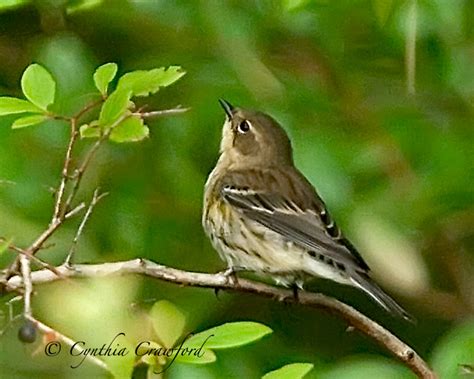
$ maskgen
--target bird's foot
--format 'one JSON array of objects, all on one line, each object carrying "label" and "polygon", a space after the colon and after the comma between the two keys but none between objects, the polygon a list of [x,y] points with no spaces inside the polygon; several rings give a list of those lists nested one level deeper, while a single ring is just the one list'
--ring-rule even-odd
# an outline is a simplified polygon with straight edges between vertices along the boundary
[{"label": "bird's foot", "polygon": [[80,273],[81,271],[78,267],[71,262],[69,261],[65,261],[62,266],[68,270],[73,271],[77,273]]},{"label": "bird's foot", "polygon": [[[238,279],[236,274],[238,271],[242,271],[244,270],[242,267],[238,266],[232,266],[230,267],[229,267],[225,270],[217,273],[218,275],[223,276],[226,280],[227,284],[234,286],[238,283]],[[220,288],[215,288],[214,291],[216,297],[218,298],[218,294],[220,290]]]},{"label": "bird's foot", "polygon": [[238,272],[246,270],[242,267],[238,266],[230,266],[225,270],[220,272],[219,275],[225,277],[229,285],[236,285],[238,282],[238,278],[236,274]]}]

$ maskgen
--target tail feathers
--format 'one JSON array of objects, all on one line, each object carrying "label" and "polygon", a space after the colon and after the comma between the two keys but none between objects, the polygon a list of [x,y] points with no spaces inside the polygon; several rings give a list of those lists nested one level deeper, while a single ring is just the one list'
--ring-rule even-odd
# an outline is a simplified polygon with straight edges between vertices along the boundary
[{"label": "tail feathers", "polygon": [[351,280],[355,286],[361,289],[377,302],[381,306],[385,309],[390,313],[394,315],[402,318],[415,324],[416,320],[397,303],[376,284],[367,274],[363,273],[355,273],[351,276]]}]

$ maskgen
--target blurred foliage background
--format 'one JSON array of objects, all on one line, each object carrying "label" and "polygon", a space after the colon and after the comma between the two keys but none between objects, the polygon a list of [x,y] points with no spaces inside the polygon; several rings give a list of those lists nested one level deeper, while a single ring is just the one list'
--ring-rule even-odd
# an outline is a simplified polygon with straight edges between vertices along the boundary
[{"label": "blurred foliage background", "polygon": [[[474,2],[467,0],[219,1],[113,0],[77,1],[55,0],[1,0],[0,5],[0,95],[20,96],[19,77],[32,61],[46,66],[58,82],[57,112],[69,115],[83,105],[93,90],[92,73],[99,64],[117,61],[120,72],[180,64],[188,73],[178,83],[145,100],[149,109],[165,109],[180,104],[192,109],[184,115],[150,121],[151,137],[141,144],[107,144],[87,174],[81,196],[86,201],[97,186],[111,193],[95,210],[80,243],[77,258],[78,262],[104,262],[142,257],[187,270],[215,272],[225,268],[203,234],[200,223],[204,181],[217,159],[223,113],[216,100],[221,96],[235,105],[263,110],[281,122],[292,138],[297,165],[317,188],[340,225],[372,267],[374,278],[418,319],[418,325],[407,325],[391,318],[358,291],[318,281],[309,287],[339,297],[378,321],[415,348],[445,379],[463,377],[461,364],[474,364],[474,311],[473,198]],[[186,314],[188,331],[197,331],[232,320],[255,320],[270,326],[275,333],[255,344],[219,354],[217,362],[199,367],[176,363],[166,374],[171,378],[256,378],[289,362],[309,362],[315,365],[310,378],[410,378],[414,376],[363,336],[346,332],[346,325],[337,318],[299,306],[290,306],[248,295],[221,293],[218,299],[211,290],[184,288],[138,277],[92,282],[59,283],[37,286],[33,304],[36,317],[73,338],[104,344],[119,331],[135,329],[128,317],[132,303],[144,310],[156,300],[168,299]],[[57,187],[69,129],[61,121],[15,131],[8,128],[15,116],[0,118],[0,235],[26,247],[50,221],[53,200],[50,188]],[[80,369],[70,369],[70,357],[47,358],[38,347],[24,346],[16,339],[18,325],[12,324],[0,340],[0,377],[108,377],[101,369],[85,363]],[[54,238],[54,246],[40,253],[41,258],[56,264],[64,259],[80,219],[69,222]],[[13,254],[2,254],[2,266],[12,259]],[[80,141],[81,149],[91,141]]]}]

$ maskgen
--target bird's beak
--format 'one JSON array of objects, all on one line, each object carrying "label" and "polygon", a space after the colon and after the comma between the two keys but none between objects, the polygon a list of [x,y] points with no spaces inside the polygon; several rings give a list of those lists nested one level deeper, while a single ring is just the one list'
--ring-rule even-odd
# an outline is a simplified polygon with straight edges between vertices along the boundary
[{"label": "bird's beak", "polygon": [[219,99],[218,101],[224,110],[229,120],[231,120],[233,116],[233,112],[234,108],[230,103],[223,99]]}]

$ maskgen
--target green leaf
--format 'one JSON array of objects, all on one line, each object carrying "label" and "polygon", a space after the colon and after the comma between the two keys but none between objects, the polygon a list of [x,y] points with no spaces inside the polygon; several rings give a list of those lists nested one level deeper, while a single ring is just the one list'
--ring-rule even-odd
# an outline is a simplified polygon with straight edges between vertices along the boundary
[{"label": "green leaf", "polygon": [[81,138],[97,138],[101,136],[101,130],[99,127],[98,120],[95,120],[88,124],[85,124],[81,125],[79,129]]},{"label": "green leaf", "polygon": [[22,90],[26,98],[32,103],[46,112],[48,106],[54,102],[56,85],[54,80],[50,73],[45,68],[38,64],[31,64],[25,71],[21,79],[21,84]]},{"label": "green leaf", "polygon": [[29,112],[27,113],[42,113],[43,111],[28,101],[12,97],[0,97],[0,116],[5,115],[21,113]]},{"label": "green leaf", "polygon": [[294,364],[289,364],[282,367],[276,370],[269,372],[262,377],[262,379],[300,379],[304,377],[307,373],[313,369],[314,365],[307,363],[292,363]]},{"label": "green leaf", "polygon": [[158,68],[147,71],[143,70],[134,71],[126,74],[121,77],[118,83],[118,89],[129,91],[131,91],[132,96],[148,96],[158,91],[160,87],[164,87],[173,83],[183,76],[186,73],[177,66],[171,66],[165,72],[165,68]]},{"label": "green leaf", "polygon": [[106,128],[112,126],[127,110],[129,105],[130,95],[130,91],[116,90],[109,96],[102,106],[99,117],[99,124],[101,128]]},{"label": "green leaf", "polygon": [[189,346],[198,347],[204,344],[207,349],[224,349],[244,345],[255,341],[273,332],[270,328],[262,324],[254,322],[235,322],[231,323],[227,323],[196,334],[187,340],[186,345]]},{"label": "green leaf", "polygon": [[[451,379],[464,377],[460,374],[463,370],[463,365],[470,365],[474,364],[474,319],[454,328],[441,338],[437,344],[432,355],[432,363],[434,371],[442,378]],[[467,374],[465,377],[468,378]]]},{"label": "green leaf", "polygon": [[135,142],[140,141],[149,136],[149,130],[140,117],[136,116],[131,116],[123,121],[113,129],[110,135],[110,140],[120,143],[127,142]]},{"label": "green leaf", "polygon": [[107,93],[108,84],[113,80],[117,72],[117,65],[114,63],[107,63],[97,68],[93,76],[94,81],[96,88],[100,91],[102,95],[106,95]]},{"label": "green leaf", "polygon": [[185,326],[185,317],[178,308],[175,307],[171,302],[164,300],[155,303],[150,311],[150,315],[153,327],[161,342],[167,347],[172,347],[182,334]]},{"label": "green leaf", "polygon": [[[188,347],[188,350],[181,354],[181,350],[176,356],[175,361],[178,362],[192,364],[205,364],[215,362],[217,358],[215,354],[212,350],[206,349],[200,349],[202,350],[197,349],[191,352]],[[183,346],[183,349],[186,348],[186,342]]]},{"label": "green leaf", "polygon": [[[140,361],[148,365],[152,366],[159,365],[161,366],[166,364],[167,357],[166,359],[164,348],[165,350],[166,348],[153,341],[145,341],[148,343],[141,344],[136,351],[136,355],[140,357]],[[155,354],[156,351],[164,352],[161,354]]]},{"label": "green leaf", "polygon": [[15,120],[11,127],[14,129],[24,128],[25,127],[38,124],[48,119],[48,116],[44,115],[32,115],[30,116],[26,116]]},{"label": "green leaf", "polygon": [[[167,70],[160,74],[160,79],[159,79],[161,83],[160,86],[164,87],[168,86],[172,84],[178,80],[187,73],[179,66],[169,66]],[[158,79],[157,77],[156,80]]]}]

